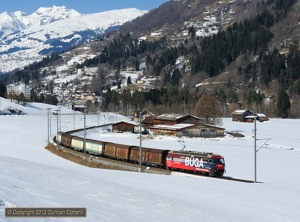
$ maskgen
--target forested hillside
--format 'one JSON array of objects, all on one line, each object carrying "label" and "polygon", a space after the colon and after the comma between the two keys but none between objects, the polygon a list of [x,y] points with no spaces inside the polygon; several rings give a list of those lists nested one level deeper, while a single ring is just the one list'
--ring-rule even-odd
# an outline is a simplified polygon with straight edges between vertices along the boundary
[{"label": "forested hillside", "polygon": [[[255,112],[263,112],[270,116],[287,117],[300,117],[300,57],[298,36],[290,36],[287,28],[285,36],[279,28],[288,20],[295,23],[296,19],[290,20],[291,16],[299,10],[299,1],[293,0],[237,1],[226,1],[225,6],[219,7],[217,1],[189,1],[171,1],[135,20],[122,26],[119,31],[110,35],[111,40],[105,46],[98,49],[98,55],[77,66],[77,68],[88,67],[99,67],[98,75],[91,87],[92,91],[103,97],[102,108],[107,110],[128,105],[150,109],[157,112],[165,112],[194,113],[194,109],[199,98],[204,94],[212,95],[217,99],[222,115],[227,117],[234,109],[251,109]],[[142,70],[145,76],[154,76],[160,80],[149,90],[140,90],[133,92],[128,87],[114,91],[106,81],[107,72],[114,72],[116,76],[122,70]],[[221,17],[217,17],[213,24],[219,24],[217,33],[206,36],[200,36],[199,31],[201,27],[196,20],[200,18],[207,22],[211,22],[202,13],[215,10],[216,4],[220,9]],[[14,78],[23,79],[27,76],[34,77],[33,73],[41,66],[35,63],[35,67],[17,72]],[[222,16],[229,15],[234,18],[227,23],[223,22]]]}]

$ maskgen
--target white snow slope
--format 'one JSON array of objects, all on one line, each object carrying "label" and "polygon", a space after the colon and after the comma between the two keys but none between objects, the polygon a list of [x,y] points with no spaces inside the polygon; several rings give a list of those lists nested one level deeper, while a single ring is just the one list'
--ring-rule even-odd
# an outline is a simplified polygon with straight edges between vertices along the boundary
[{"label": "white snow slope", "polygon": [[[266,148],[261,148],[257,154],[257,163],[258,181],[264,182],[254,184],[226,181],[208,177],[188,176],[179,173],[175,173],[170,176],[96,169],[81,166],[61,158],[44,149],[47,142],[47,106],[43,104],[33,104],[34,108],[27,108],[26,112],[30,115],[20,116],[11,116],[0,115],[0,221],[145,221],[224,221],[281,221],[300,221],[299,202],[300,184],[299,169],[300,155],[299,136],[300,120],[291,120],[273,119],[269,122],[257,123],[257,139],[271,138]],[[233,122],[229,119],[224,119],[223,127],[229,130],[240,130],[246,137],[242,139],[236,139],[228,136],[218,139],[197,139],[181,138],[190,150],[211,151],[224,155],[226,162],[226,175],[253,180],[254,171],[253,136],[252,131],[254,124]],[[6,218],[4,212],[6,207],[82,207],[87,209],[87,218]],[[153,140],[144,140],[143,144],[169,149],[180,149],[181,145],[176,138],[160,137]],[[98,116],[87,116],[87,126],[97,125],[98,117],[100,124],[122,118],[111,114],[106,113]],[[99,137],[110,139],[114,138],[125,143],[137,142],[136,135],[107,133]],[[74,129],[74,122],[73,115],[62,115],[62,131]],[[75,115],[76,128],[83,128],[82,115]],[[0,110],[4,110],[10,102],[0,98]],[[52,117],[52,135],[56,132],[56,116]],[[262,144],[264,140],[258,140],[258,149]],[[63,108],[64,114],[73,112]],[[95,136],[94,132],[89,132],[89,136]]]},{"label": "white snow slope", "polygon": [[72,46],[103,34],[107,29],[119,26],[133,19],[146,13],[147,11],[134,8],[115,10],[91,14],[81,14],[71,9],[61,6],[55,6],[48,8],[40,8],[34,13],[27,15],[19,11],[11,14],[5,12],[0,14],[0,72],[8,72],[18,68],[22,68],[27,65],[36,61],[40,61],[45,56],[55,52],[61,52],[66,50]]}]

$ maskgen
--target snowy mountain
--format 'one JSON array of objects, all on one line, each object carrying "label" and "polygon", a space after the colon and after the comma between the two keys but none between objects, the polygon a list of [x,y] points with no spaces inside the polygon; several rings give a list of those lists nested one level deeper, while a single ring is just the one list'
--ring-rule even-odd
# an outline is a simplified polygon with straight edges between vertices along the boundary
[{"label": "snowy mountain", "polygon": [[114,10],[100,13],[90,14],[81,14],[71,9],[64,7],[54,6],[50,8],[40,8],[35,12],[29,15],[19,11],[12,13],[3,12],[0,16],[0,62],[1,72],[8,72],[18,68],[21,68],[35,61],[41,60],[43,56],[48,55],[54,52],[61,52],[76,44],[83,42],[91,38],[96,37],[129,21],[146,13],[147,12],[133,8],[120,10]]}]

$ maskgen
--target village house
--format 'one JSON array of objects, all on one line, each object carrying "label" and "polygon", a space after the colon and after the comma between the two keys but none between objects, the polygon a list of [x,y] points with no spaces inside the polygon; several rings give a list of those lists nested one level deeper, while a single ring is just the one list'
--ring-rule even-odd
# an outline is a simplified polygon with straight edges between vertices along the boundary
[{"label": "village house", "polygon": [[225,129],[223,128],[210,125],[201,123],[199,118],[195,116],[190,115],[172,114],[164,114],[153,118],[152,121],[147,118],[142,122],[144,126],[149,129],[150,134],[155,135],[169,135],[181,137],[181,136],[194,137],[203,137],[207,138],[212,137],[217,137],[224,136]]},{"label": "village house", "polygon": [[248,110],[237,110],[232,113],[232,121],[247,122],[253,122],[254,118],[255,118],[261,122],[266,121],[270,120],[269,119],[265,114],[260,113],[254,114],[252,111]]},{"label": "village house", "polygon": [[133,132],[131,133],[135,132],[135,130],[138,125],[138,123],[133,121],[119,121],[119,122],[112,124],[112,131],[115,132]]},{"label": "village house", "polygon": [[246,117],[248,116],[252,116],[254,113],[252,111],[248,110],[237,110],[233,112],[232,115],[232,121],[246,122],[248,121]]},{"label": "village house", "polygon": [[95,99],[95,95],[92,93],[81,93],[80,99],[82,100],[89,101],[87,100],[94,101]]},{"label": "village house", "polygon": [[225,129],[223,128],[205,124],[199,123],[195,124],[183,123],[179,123],[181,124],[167,125],[155,125],[149,128],[149,130],[150,134],[155,135],[168,135],[182,137],[180,136],[193,137],[202,137],[206,138],[219,137],[223,137]]},{"label": "village house", "polygon": [[154,117],[153,121],[153,125],[160,125],[158,124],[167,125],[172,125],[182,123],[189,123],[193,124],[200,123],[200,118],[191,115],[173,114],[162,114],[162,115]]}]

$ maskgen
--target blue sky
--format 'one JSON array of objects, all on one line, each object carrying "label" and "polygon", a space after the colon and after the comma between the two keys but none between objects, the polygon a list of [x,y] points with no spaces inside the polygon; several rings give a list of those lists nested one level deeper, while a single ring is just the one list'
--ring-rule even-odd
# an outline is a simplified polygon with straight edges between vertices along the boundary
[{"label": "blue sky", "polygon": [[157,7],[165,2],[169,0],[0,0],[0,13],[6,11],[11,13],[12,12],[20,10],[29,14],[33,13],[35,11],[40,7],[50,7],[54,5],[59,6],[65,6],[73,9],[77,11],[82,14],[93,13],[111,10],[115,9],[132,8],[136,8],[145,10],[149,10]]}]

